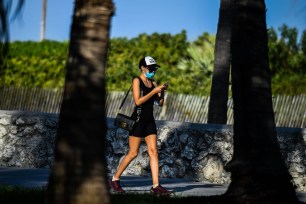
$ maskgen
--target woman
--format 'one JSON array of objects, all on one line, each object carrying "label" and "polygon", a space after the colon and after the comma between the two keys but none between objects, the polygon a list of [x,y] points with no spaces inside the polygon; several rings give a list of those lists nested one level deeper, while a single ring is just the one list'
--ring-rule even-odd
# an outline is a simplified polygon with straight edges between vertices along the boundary
[{"label": "woman", "polygon": [[[109,181],[110,186],[113,191],[122,193],[125,192],[120,185],[120,176],[134,158],[135,160],[143,137],[146,143],[150,160],[150,165],[152,177],[152,182],[153,184],[150,191],[155,194],[170,194],[170,191],[167,190],[159,184],[159,168],[158,163],[157,140],[157,130],[153,114],[153,106],[156,101],[161,107],[164,102],[164,92],[167,88],[167,84],[157,86],[157,83],[152,79],[156,71],[159,66],[152,57],[146,56],[140,60],[139,65],[141,72],[139,77],[135,77],[132,84],[134,101],[136,106],[132,116],[135,120],[139,115],[139,119],[133,131],[129,131],[129,151],[120,164],[117,171]],[[137,113],[140,107],[141,113]]]}]

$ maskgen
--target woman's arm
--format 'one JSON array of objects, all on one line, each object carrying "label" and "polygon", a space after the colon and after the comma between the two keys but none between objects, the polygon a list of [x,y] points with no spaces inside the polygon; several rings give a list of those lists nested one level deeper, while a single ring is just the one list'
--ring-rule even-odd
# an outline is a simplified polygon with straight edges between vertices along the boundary
[{"label": "woman's arm", "polygon": [[[163,88],[161,92],[158,93],[158,102],[159,106],[163,106],[164,102],[164,99],[165,91],[167,87],[164,85],[162,85]],[[153,84],[156,88],[157,86],[157,85],[156,81],[153,81]]]}]

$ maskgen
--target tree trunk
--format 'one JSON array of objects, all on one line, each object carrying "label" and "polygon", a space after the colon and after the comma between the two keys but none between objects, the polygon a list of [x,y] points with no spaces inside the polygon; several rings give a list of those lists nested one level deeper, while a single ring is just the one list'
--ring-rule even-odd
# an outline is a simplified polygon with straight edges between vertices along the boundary
[{"label": "tree trunk", "polygon": [[40,35],[40,41],[43,41],[45,39],[45,35],[46,21],[47,5],[47,0],[41,0],[43,1],[42,8],[41,24]]},{"label": "tree trunk", "polygon": [[56,143],[54,162],[49,181],[46,203],[55,204],[106,203],[110,203],[106,179],[105,138],[107,129],[105,117],[105,71],[109,41],[110,20],[114,10],[114,6],[112,0],[76,0],[75,5],[70,40],[69,53],[65,86],[59,121],[59,125]]},{"label": "tree trunk", "polygon": [[16,6],[13,13],[12,19],[10,19],[11,10],[13,2],[13,0],[6,1],[2,0],[0,0],[0,87],[4,86],[4,79],[3,79],[6,67],[5,62],[9,49],[9,22],[11,22],[19,15],[20,15],[22,9],[25,3],[25,0],[19,0],[15,6]]},{"label": "tree trunk", "polygon": [[277,139],[273,108],[272,106],[271,77],[269,69],[268,48],[268,41],[266,25],[266,9],[264,0],[234,0],[234,14],[231,45],[232,61],[232,83],[234,106],[234,153],[232,161],[226,166],[226,170],[231,172],[231,182],[226,195],[232,198],[234,203],[296,203],[297,200],[294,187],[291,182],[292,178],[283,160]]},{"label": "tree trunk", "polygon": [[227,124],[227,113],[228,91],[229,84],[230,62],[230,51],[231,29],[231,21],[232,17],[230,4],[232,0],[220,0],[220,6],[219,17],[217,33],[216,38],[215,49],[214,66],[212,82],[209,105],[208,114],[208,119],[207,123],[223,124]]}]

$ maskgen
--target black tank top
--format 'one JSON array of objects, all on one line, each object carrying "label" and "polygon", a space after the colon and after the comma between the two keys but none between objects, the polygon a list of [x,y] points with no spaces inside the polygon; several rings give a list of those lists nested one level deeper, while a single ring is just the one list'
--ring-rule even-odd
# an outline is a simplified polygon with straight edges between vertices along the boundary
[{"label": "black tank top", "polygon": [[[157,98],[159,96],[156,94],[147,101],[141,105],[141,110],[140,121],[150,121],[154,120],[153,112],[153,108],[154,102]],[[141,97],[146,95],[154,89],[155,87],[152,82],[152,80],[148,79],[151,81],[152,85],[152,87],[150,88],[146,87],[144,83],[140,77],[136,77],[139,79],[140,83],[140,87]],[[132,117],[135,118],[137,117],[137,110],[138,106],[135,106],[134,113],[133,111]]]}]

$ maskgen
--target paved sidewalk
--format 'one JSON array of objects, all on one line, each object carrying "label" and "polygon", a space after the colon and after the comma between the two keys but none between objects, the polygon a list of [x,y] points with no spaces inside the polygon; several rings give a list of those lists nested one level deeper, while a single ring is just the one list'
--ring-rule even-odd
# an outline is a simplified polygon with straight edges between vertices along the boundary
[{"label": "paved sidewalk", "polygon": [[[50,169],[46,169],[6,168],[0,168],[0,186],[4,186],[8,185],[13,186],[36,187],[43,187],[47,185]],[[226,192],[227,188],[227,185],[222,185],[205,182],[195,182],[185,179],[171,179],[161,178],[160,183],[166,188],[175,192],[175,195],[182,196],[201,196],[220,195]],[[149,192],[151,185],[151,178],[138,176],[121,176],[121,182],[123,187],[127,192],[140,193],[144,193]],[[306,202],[306,193],[297,192],[297,196],[301,201]]]}]

